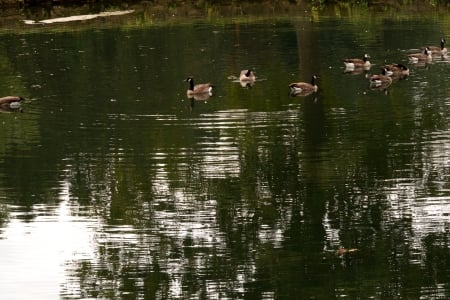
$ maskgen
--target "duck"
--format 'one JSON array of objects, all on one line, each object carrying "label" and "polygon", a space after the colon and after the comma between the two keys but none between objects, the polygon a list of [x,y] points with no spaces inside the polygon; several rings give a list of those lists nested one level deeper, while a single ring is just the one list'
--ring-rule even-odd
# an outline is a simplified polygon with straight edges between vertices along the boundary
[{"label": "duck", "polygon": [[240,72],[239,81],[244,82],[251,82],[255,81],[256,78],[255,73],[252,69],[246,69],[248,70],[243,70]]},{"label": "duck", "polygon": [[382,73],[380,74],[371,75],[369,78],[370,86],[372,88],[381,88],[381,87],[385,88],[389,86],[392,82],[392,78],[386,74],[388,73],[388,72],[386,68],[382,68]]},{"label": "duck", "polygon": [[0,106],[8,106],[12,108],[15,108],[20,106],[20,102],[24,101],[25,100],[23,97],[19,96],[6,96],[0,98]]},{"label": "duck", "polygon": [[423,52],[410,54],[408,56],[409,61],[412,63],[422,62],[427,61],[432,59],[432,53],[429,47],[426,47]]},{"label": "duck", "polygon": [[366,69],[370,69],[371,65],[370,60],[369,62],[370,57],[368,54],[364,54],[363,58],[362,59],[358,58],[350,58],[344,59],[344,63],[346,68],[346,70],[353,70],[359,68]]},{"label": "duck", "polygon": [[304,95],[308,95],[314,92],[318,92],[318,87],[316,83],[315,82],[319,76],[313,75],[310,83],[306,82],[297,82],[289,84],[289,86],[291,90],[291,95],[296,96]]},{"label": "duck", "polygon": [[402,64],[394,63],[390,64],[387,64],[383,67],[386,71],[386,75],[396,77],[404,77],[409,76],[409,68],[406,66]]},{"label": "duck", "polygon": [[214,86],[214,85],[208,82],[209,83],[194,84],[194,80],[193,77],[189,77],[185,80],[189,83],[189,89],[188,87],[187,93],[188,97],[190,97],[194,95],[207,94],[212,95],[212,90]]},{"label": "duck", "polygon": [[428,47],[433,55],[447,55],[447,48],[445,48],[445,44],[446,42],[444,38],[441,38],[440,45],[440,47],[436,46],[428,46]]}]

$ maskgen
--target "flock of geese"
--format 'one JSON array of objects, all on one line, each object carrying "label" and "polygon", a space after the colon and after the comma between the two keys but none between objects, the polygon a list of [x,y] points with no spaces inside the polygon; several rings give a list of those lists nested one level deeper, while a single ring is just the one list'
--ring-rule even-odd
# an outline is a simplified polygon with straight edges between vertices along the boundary
[{"label": "flock of geese", "polygon": [[[409,76],[409,68],[403,64],[399,63],[385,64],[381,69],[381,74],[376,74],[367,76],[370,88],[373,89],[385,90],[390,86],[394,79],[401,79]],[[423,47],[423,52],[407,54],[408,59],[411,64],[423,63],[424,64],[431,61],[433,56],[438,55],[442,57],[447,57],[447,50],[445,47],[445,39],[441,37],[440,46],[429,46]],[[185,80],[190,84],[187,93],[188,98],[193,98],[201,100],[206,99],[201,96],[207,97],[212,96],[213,84],[209,83],[194,84],[194,77],[189,77]],[[313,74],[311,82],[294,82],[289,85],[291,96],[306,96],[311,94],[317,92],[319,88],[316,82],[319,77]],[[359,73],[370,70],[371,66],[369,54],[364,54],[363,58],[349,58],[343,60],[345,67],[345,72],[354,72]],[[243,87],[253,85],[256,79],[255,72],[251,69],[240,71],[239,81]]]},{"label": "flock of geese", "polygon": [[[390,86],[394,79],[401,79],[409,76],[409,68],[403,64],[397,63],[385,64],[381,69],[381,74],[377,74],[369,76],[368,77],[370,84],[370,88],[375,89],[386,90],[386,88]],[[431,61],[434,55],[446,58],[448,52],[445,46],[445,39],[441,37],[440,46],[427,46],[423,47],[423,51],[418,53],[412,53],[407,55],[408,59],[411,64],[425,64]],[[364,71],[368,71],[371,66],[369,59],[369,55],[365,54],[362,59],[344,59],[345,68],[345,72]]]},{"label": "flock of geese", "polygon": [[[384,90],[391,85],[394,79],[400,79],[409,76],[409,68],[403,64],[397,63],[393,63],[384,65],[381,70],[381,74],[376,74],[368,76],[371,88]],[[425,46],[423,52],[408,54],[409,63],[425,63],[432,60],[433,55],[438,55],[442,57],[446,57],[448,52],[445,46],[445,39],[441,37],[440,46]],[[194,84],[193,76],[186,79],[189,85],[187,93],[188,98],[194,98],[200,100],[204,100],[211,96],[214,85],[211,83]],[[316,82],[319,76],[313,74],[311,82],[294,82],[288,85],[292,96],[306,96],[318,91],[318,86]],[[367,53],[361,58],[354,58],[344,59],[345,72],[358,72],[367,71],[371,69],[370,57]],[[21,111],[20,104],[25,99],[19,96],[7,96],[0,98],[0,110],[5,108]],[[238,80],[243,87],[248,87],[253,85],[256,80],[255,72],[251,69],[241,70]]]}]

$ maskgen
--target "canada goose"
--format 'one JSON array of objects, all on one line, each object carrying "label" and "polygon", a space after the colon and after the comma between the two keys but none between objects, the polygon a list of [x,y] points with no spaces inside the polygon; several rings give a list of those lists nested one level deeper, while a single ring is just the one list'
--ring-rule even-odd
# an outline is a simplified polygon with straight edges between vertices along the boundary
[{"label": "canada goose", "polygon": [[352,58],[344,59],[344,63],[347,70],[353,70],[357,68],[369,69],[371,65],[370,61],[369,60],[370,56],[368,54],[364,54],[363,58],[362,59],[356,58]]},{"label": "canada goose", "polygon": [[240,73],[239,79],[242,83],[242,81],[247,82],[251,82],[255,81],[256,77],[254,71],[250,69],[246,70],[242,70]]},{"label": "canada goose", "polygon": [[409,68],[406,66],[402,64],[398,64],[394,63],[392,64],[388,64],[384,66],[384,68],[386,71],[386,75],[396,77],[404,77],[409,76]]},{"label": "canada goose", "polygon": [[296,96],[304,95],[308,95],[314,92],[317,92],[318,88],[317,84],[315,82],[318,77],[316,75],[312,75],[311,83],[303,82],[291,83],[289,86],[291,90],[291,95]]},{"label": "canada goose", "polygon": [[210,83],[206,83],[198,84],[194,85],[194,80],[192,77],[188,77],[186,80],[189,84],[189,88],[187,91],[188,98],[189,97],[195,95],[203,94],[207,94],[212,95],[212,88],[215,86]]},{"label": "canada goose", "polygon": [[24,97],[16,96],[6,96],[0,98],[0,106],[7,106],[16,107],[20,106],[20,102],[26,99],[22,98]]},{"label": "canada goose", "polygon": [[423,52],[419,53],[417,53],[409,54],[408,57],[411,63],[416,63],[420,61],[424,62],[432,59],[432,54],[429,48],[430,47],[426,47]]},{"label": "canada goose", "polygon": [[441,38],[440,45],[440,47],[436,46],[430,46],[428,47],[432,53],[432,54],[437,55],[447,55],[447,48],[445,48],[445,42],[446,42],[444,38]]},{"label": "canada goose", "polygon": [[373,88],[378,88],[382,87],[386,88],[387,87],[392,83],[392,78],[386,74],[388,72],[386,68],[383,68],[382,70],[382,74],[378,74],[372,75],[369,77],[370,87]]}]

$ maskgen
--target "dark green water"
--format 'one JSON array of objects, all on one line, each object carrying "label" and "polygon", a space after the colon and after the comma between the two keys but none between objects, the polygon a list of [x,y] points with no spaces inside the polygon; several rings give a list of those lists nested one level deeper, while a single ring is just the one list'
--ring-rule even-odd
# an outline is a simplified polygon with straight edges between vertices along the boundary
[{"label": "dark green water", "polygon": [[[0,36],[0,94],[19,94],[26,97],[22,113],[1,113],[0,180],[0,299],[441,299],[450,298],[450,264],[449,233],[450,199],[449,60],[437,57],[424,66],[408,64],[407,53],[418,52],[423,44],[437,44],[450,24],[431,18],[384,21],[383,17],[356,21],[329,17],[312,22],[308,19],[272,19],[262,22],[213,25],[201,22],[155,27],[50,32],[46,30]],[[377,73],[384,63],[397,62],[410,66],[410,76],[391,85],[387,91],[370,90],[366,74],[345,74],[342,58],[359,57],[368,52],[374,65],[368,74]],[[207,102],[187,99],[185,78],[191,74],[198,83],[210,81],[217,86]],[[309,81],[313,73],[319,75],[319,92],[306,97],[290,97],[288,83],[296,81]],[[250,90],[229,79],[246,68],[254,68],[259,79]],[[352,250],[342,256],[335,251],[341,248]]]}]

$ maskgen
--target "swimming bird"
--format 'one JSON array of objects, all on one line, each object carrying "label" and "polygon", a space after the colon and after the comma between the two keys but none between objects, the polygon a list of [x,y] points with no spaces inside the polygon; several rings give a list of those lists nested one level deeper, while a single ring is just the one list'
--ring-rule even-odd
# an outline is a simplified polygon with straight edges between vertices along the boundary
[{"label": "swimming bird", "polygon": [[240,72],[239,81],[243,81],[246,82],[250,81],[255,81],[256,78],[255,73],[253,70],[249,69],[247,70],[243,70]]},{"label": "swimming bird", "polygon": [[428,61],[432,59],[432,53],[429,48],[430,47],[426,47],[423,52],[419,53],[415,53],[411,54],[408,55],[408,58],[411,63],[423,62]]},{"label": "swimming bird", "polygon": [[392,79],[391,77],[387,75],[387,69],[383,67],[382,72],[383,73],[379,74],[372,75],[369,77],[370,87],[373,88],[386,88],[392,83]]},{"label": "swimming bird", "polygon": [[409,76],[409,68],[406,66],[402,64],[392,63],[393,64],[388,64],[384,65],[384,69],[386,70],[386,75],[395,77],[400,78],[404,77]]},{"label": "swimming bird", "polygon": [[316,83],[314,82],[319,78],[315,75],[313,75],[311,81],[311,83],[305,82],[301,82],[291,83],[289,86],[291,90],[291,95],[294,96],[305,96],[318,91],[318,87]]},{"label": "swimming bird", "polygon": [[188,87],[187,93],[188,97],[195,95],[203,94],[207,94],[212,95],[212,90],[214,86],[210,83],[194,84],[194,80],[193,77],[189,77],[185,80],[189,83],[189,89]]},{"label": "swimming bird", "polygon": [[356,58],[348,58],[343,60],[346,68],[346,70],[353,70],[358,68],[362,68],[367,70],[370,69],[371,65],[370,61],[369,60],[370,56],[368,54],[364,54],[363,58],[362,59]]},{"label": "swimming bird", "polygon": [[447,48],[445,48],[445,44],[446,42],[444,38],[441,38],[440,45],[440,47],[436,46],[428,46],[428,47],[433,55],[447,55]]},{"label": "swimming bird", "polygon": [[19,107],[21,102],[25,100],[23,97],[17,96],[6,96],[0,98],[0,106],[9,106],[13,108],[15,107]]}]

